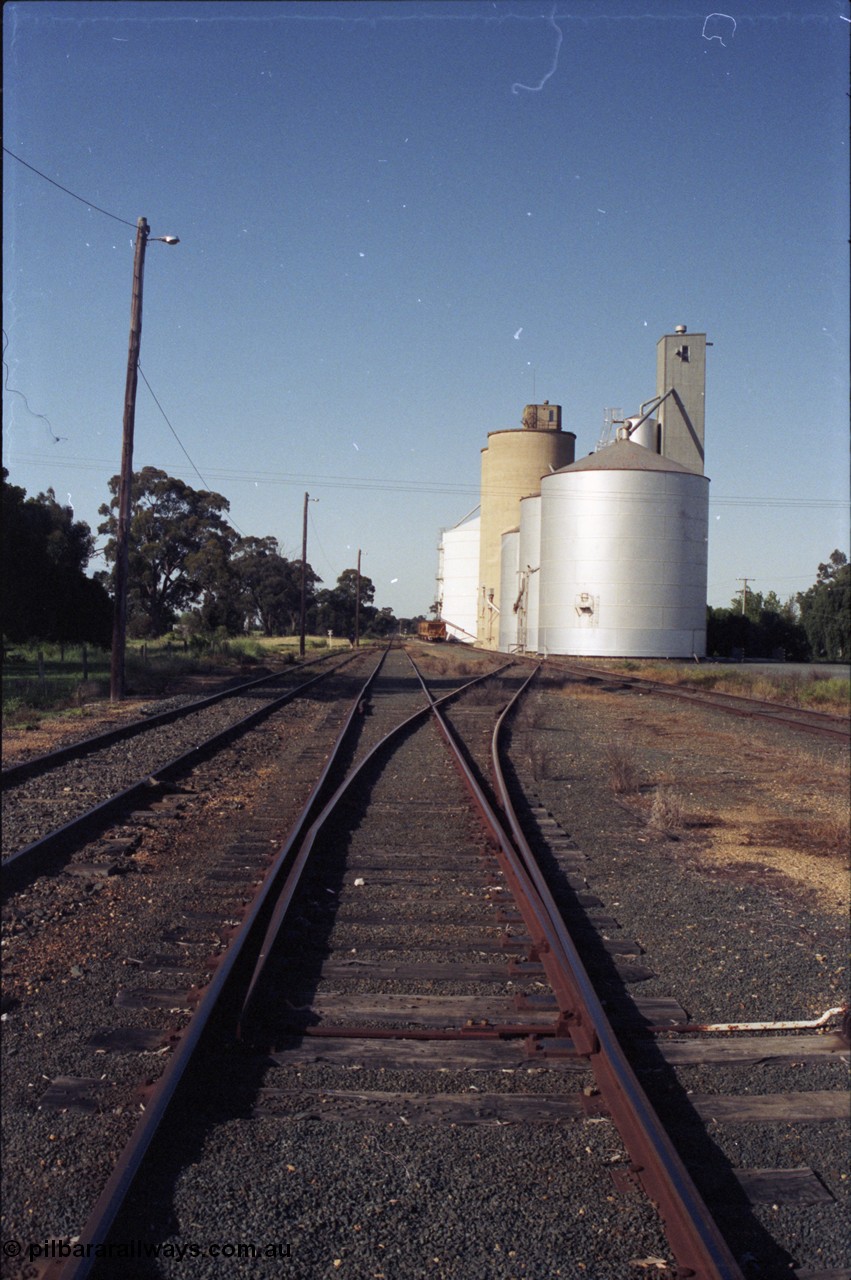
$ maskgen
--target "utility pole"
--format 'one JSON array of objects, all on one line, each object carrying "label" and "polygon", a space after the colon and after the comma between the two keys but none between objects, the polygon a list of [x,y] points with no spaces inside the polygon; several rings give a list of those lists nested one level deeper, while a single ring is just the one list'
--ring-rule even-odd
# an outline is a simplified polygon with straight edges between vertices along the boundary
[{"label": "utility pole", "polygon": [[[146,219],[141,216],[137,222],[137,231],[134,259],[130,326],[123,423],[122,450],[116,540],[115,588],[110,677],[110,701],[121,701],[125,692],[125,656],[130,517],[132,492],[132,463],[138,367],[142,325],[142,301],[145,254],[150,229]],[[180,242],[177,236],[153,237],[153,240],[172,245]]]},{"label": "utility pole", "polygon": [[145,253],[149,232],[148,221],[143,217],[138,219],[134,261],[128,358],[123,421],[123,430],[116,545],[115,587],[111,663],[110,698],[112,702],[121,701],[125,692],[125,659],[129,531],[131,504],[133,443],[135,419],[135,408],[142,323],[142,300]]},{"label": "utility pole", "polygon": [[305,491],[304,498],[301,581],[300,614],[300,629],[299,652],[301,658],[305,657],[305,630],[306,608],[306,573],[307,551],[307,527],[309,494]]},{"label": "utility pole", "polygon": [[355,638],[354,642],[355,648],[359,647],[359,624],[360,602],[361,574],[361,549],[358,549],[356,589],[355,620]]},{"label": "utility pole", "polygon": [[755,581],[755,579],[749,578],[738,578],[737,581],[743,582],[743,587],[741,588],[742,600],[742,607],[741,611],[743,616],[746,612],[747,593],[748,583]]}]

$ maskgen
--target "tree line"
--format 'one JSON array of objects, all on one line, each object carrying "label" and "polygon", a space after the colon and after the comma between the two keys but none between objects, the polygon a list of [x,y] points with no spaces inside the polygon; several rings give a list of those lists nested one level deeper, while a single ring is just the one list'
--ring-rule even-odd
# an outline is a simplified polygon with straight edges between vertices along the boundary
[{"label": "tree line", "polygon": [[[133,476],[129,536],[128,635],[152,639],[180,627],[187,633],[239,635],[253,630],[268,636],[295,634],[300,627],[302,562],[282,555],[275,537],[243,537],[228,523],[229,501],[219,493],[195,489],[163,471],[148,466]],[[90,577],[85,574],[96,544],[88,524],[75,520],[72,507],[60,505],[52,489],[28,499],[25,490],[10,483],[3,468],[3,535],[2,580],[4,641],[88,642],[106,647],[110,644],[119,478],[110,480],[111,500],[100,508],[106,569]],[[819,567],[814,585],[782,603],[775,593],[748,592],[728,607],[707,609],[707,655],[723,657],[784,657],[789,660],[848,660],[851,616],[851,567],[845,554],[836,549]],[[305,566],[306,628],[313,633],[354,634],[359,575],[354,568],[343,570],[333,588],[326,588],[309,564]],[[407,621],[374,606],[375,584],[360,574],[360,631],[383,637]]]},{"label": "tree line", "polygon": [[851,632],[851,567],[844,552],[834,550],[827,561],[818,565],[816,581],[808,590],[782,602],[773,591],[766,593],[748,591],[739,598],[735,596],[727,608],[707,608],[707,655],[731,658],[756,657],[782,657],[790,661],[824,660],[847,661],[849,657],[849,636]]},{"label": "tree line", "polygon": [[[266,636],[295,634],[300,629],[302,562],[282,556],[276,538],[242,536],[228,523],[229,502],[222,494],[196,489],[162,471],[150,466],[133,475],[128,543],[128,636],[153,639],[179,628],[186,634],[262,632]],[[108,647],[111,636],[119,477],[110,480],[111,499],[98,510],[103,520],[96,531],[107,538],[102,554],[108,567],[88,578],[85,571],[94,552],[94,538],[88,525],[74,519],[72,507],[59,505],[53,490],[28,499],[24,490],[10,483],[3,469],[4,554],[3,559],[4,636],[7,641],[90,642]],[[333,587],[327,589],[309,563],[304,566],[306,628],[313,633],[354,634],[358,592],[357,569],[345,569]],[[374,606],[375,585],[361,573],[359,583],[359,629],[362,634],[387,635],[399,625],[391,610]]]}]

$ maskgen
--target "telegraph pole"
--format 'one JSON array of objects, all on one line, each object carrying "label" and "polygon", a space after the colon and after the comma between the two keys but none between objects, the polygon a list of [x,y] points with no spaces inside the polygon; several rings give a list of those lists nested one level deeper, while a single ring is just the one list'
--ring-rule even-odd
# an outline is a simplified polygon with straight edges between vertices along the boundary
[{"label": "telegraph pole", "polygon": [[747,589],[749,582],[755,581],[755,579],[749,578],[740,578],[736,580],[743,583],[743,587],[741,588],[742,600],[742,607],[741,611],[743,615],[746,613]]},{"label": "telegraph pole", "polygon": [[354,642],[355,648],[359,647],[359,625],[360,603],[361,571],[361,549],[359,549],[357,563],[356,594],[355,617],[355,638]]},{"label": "telegraph pole", "polygon": [[[129,536],[132,489],[132,463],[138,367],[142,325],[142,301],[145,255],[150,229],[146,219],[141,216],[137,222],[137,233],[135,246],[128,355],[124,408],[121,468],[119,482],[113,622],[110,679],[110,701],[121,701],[125,692],[125,663]],[[179,243],[179,237],[169,235],[152,239],[171,245]]]},{"label": "telegraph pole", "polygon": [[128,358],[123,421],[123,430],[116,545],[115,586],[110,683],[110,700],[115,703],[125,696],[125,659],[129,530],[132,486],[132,462],[138,368],[142,323],[142,300],[145,253],[149,232],[148,221],[143,217],[138,219],[134,261]]},{"label": "telegraph pole", "polygon": [[301,581],[299,654],[302,659],[305,655],[305,632],[306,610],[306,574],[307,552],[307,527],[309,494],[305,491],[304,498]]}]

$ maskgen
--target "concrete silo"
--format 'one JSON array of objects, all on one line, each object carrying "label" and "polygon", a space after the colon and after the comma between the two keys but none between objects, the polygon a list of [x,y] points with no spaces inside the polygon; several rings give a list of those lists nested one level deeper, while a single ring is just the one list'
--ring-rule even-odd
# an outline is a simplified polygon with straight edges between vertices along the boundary
[{"label": "concrete silo", "polygon": [[477,628],[478,644],[492,650],[499,645],[499,617],[501,606],[501,540],[503,533],[519,526],[521,498],[540,494],[541,477],[574,461],[575,434],[561,431],[561,406],[545,404],[525,406],[521,429],[497,431],[488,434],[488,445],[482,452],[481,483],[481,530],[478,587]]},{"label": "concrete silo", "polygon": [[477,619],[477,593],[480,534],[480,518],[477,514],[465,518],[452,528],[443,531],[440,545],[438,597],[441,605],[441,616],[446,623],[447,637],[468,643],[475,642]]},{"label": "concrete silo", "polygon": [[582,656],[680,657],[705,654],[708,517],[708,478],[623,437],[611,445],[544,478],[541,487],[541,550],[539,624],[539,652]]}]

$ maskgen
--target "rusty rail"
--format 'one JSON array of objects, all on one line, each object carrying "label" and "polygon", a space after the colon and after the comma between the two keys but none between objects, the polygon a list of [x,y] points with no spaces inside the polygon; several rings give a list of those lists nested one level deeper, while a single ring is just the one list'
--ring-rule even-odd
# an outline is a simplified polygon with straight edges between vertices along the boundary
[{"label": "rusty rail", "polygon": [[547,659],[559,670],[588,679],[615,683],[656,695],[674,698],[699,706],[746,718],[756,718],[804,731],[848,740],[851,735],[851,725],[847,717],[832,713],[749,697],[720,690],[705,690],[686,685],[678,685],[596,667],[573,666],[568,662],[560,662],[556,659]]},{"label": "rusty rail", "polygon": [[692,1276],[707,1280],[742,1280],[742,1272],[639,1083],[619,1043],[522,830],[509,795],[499,759],[499,737],[510,712],[537,673],[537,668],[501,715],[494,730],[492,745],[493,767],[501,802],[526,876],[548,920],[547,940],[553,949],[540,956],[549,976],[551,967],[557,971],[559,1005],[574,1042],[587,1053],[603,1097],[632,1160],[632,1170],[659,1211],[682,1277]]},{"label": "rusty rail", "polygon": [[[308,856],[301,857],[302,847],[313,842],[312,833],[375,752],[391,737],[403,730],[412,720],[429,715],[432,706],[428,705],[390,732],[346,779],[322,810],[319,819],[315,817],[336,761],[351,732],[363,700],[383,664],[387,649],[354,699],[350,711],[307,802],[262,882],[227,950],[223,954],[209,985],[205,988],[192,1017],[177,1042],[172,1058],[150,1095],[144,1115],[121,1154],[79,1236],[89,1247],[89,1256],[50,1263],[42,1274],[42,1280],[84,1280],[96,1262],[96,1246],[104,1242],[123,1204],[214,1012],[235,966],[268,913],[270,901],[284,873],[288,876],[280,893],[290,902],[297,878],[293,879],[297,861],[302,871]],[[275,928],[268,924],[260,950],[263,957],[267,956],[286,911],[274,908]],[[263,966],[257,963],[243,1004],[240,1023],[244,1020]],[[499,672],[489,672],[445,695],[441,701],[449,701],[463,689]]]},{"label": "rusty rail", "polygon": [[[395,727],[344,780],[317,815],[334,760],[347,736],[365,692],[380,668],[380,662],[356,699],[325,768],[286,843],[280,851],[180,1039],[173,1058],[151,1096],[146,1113],[117,1163],[80,1236],[91,1248],[105,1240],[238,959],[269,913],[272,896],[285,874],[286,878],[259,948],[259,958],[247,989],[240,1019],[240,1029],[249,1017],[261,974],[319,830],[346,791],[378,751],[417,720],[433,714],[494,843],[497,855],[557,999],[559,1014],[554,1026],[544,1033],[551,1038],[569,1035],[577,1051],[587,1057],[646,1192],[659,1208],[678,1267],[677,1276],[709,1280],[743,1280],[740,1271],[626,1061],[515,817],[498,764],[498,738],[507,715],[529,684],[527,680],[498,719],[492,747],[508,828],[496,813],[464,757],[440,708],[477,679],[435,701],[425,687],[428,704]],[[83,1280],[96,1258],[71,1260],[44,1275],[64,1280]],[[517,1026],[482,1029],[482,1035],[541,1033],[541,1028]],[[416,1039],[417,1030],[391,1031],[394,1035]]]},{"label": "rusty rail", "polygon": [[[42,872],[55,861],[71,853],[76,842],[92,838],[107,826],[117,814],[135,804],[142,804],[156,797],[156,784],[174,779],[197,765],[209,754],[226,746],[230,741],[251,729],[340,667],[327,671],[323,671],[289,690],[152,772],[73,819],[13,853],[2,864],[2,895],[4,899]],[[194,711],[222,700],[225,695],[218,694],[192,704],[190,710]],[[153,723],[163,724],[176,718],[172,713],[166,713]],[[243,685],[236,692],[243,692],[247,686]],[[151,727],[150,723],[144,723],[141,728]],[[113,733],[103,736],[113,738]]]}]

